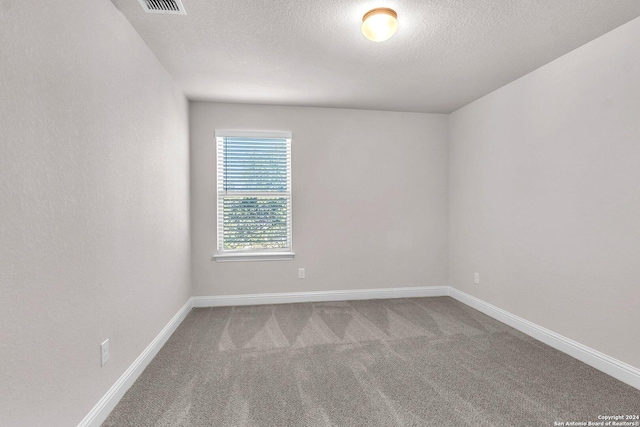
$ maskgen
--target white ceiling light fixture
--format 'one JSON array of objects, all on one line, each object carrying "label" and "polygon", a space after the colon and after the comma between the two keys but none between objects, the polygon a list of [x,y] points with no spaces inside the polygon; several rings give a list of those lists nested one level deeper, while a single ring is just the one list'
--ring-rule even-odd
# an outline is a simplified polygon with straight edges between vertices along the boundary
[{"label": "white ceiling light fixture", "polygon": [[387,8],[377,8],[371,10],[364,15],[361,30],[364,36],[368,39],[375,42],[381,42],[389,39],[395,34],[398,28],[397,14],[394,10]]}]

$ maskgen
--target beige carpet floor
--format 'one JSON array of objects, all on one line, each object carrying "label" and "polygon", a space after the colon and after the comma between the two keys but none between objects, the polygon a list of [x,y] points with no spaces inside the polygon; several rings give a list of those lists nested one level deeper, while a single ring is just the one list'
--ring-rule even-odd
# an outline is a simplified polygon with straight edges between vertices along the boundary
[{"label": "beige carpet floor", "polygon": [[553,426],[555,422],[598,421],[598,415],[640,414],[640,392],[572,358],[448,297],[422,298],[194,309],[111,413],[103,426],[467,426]]}]

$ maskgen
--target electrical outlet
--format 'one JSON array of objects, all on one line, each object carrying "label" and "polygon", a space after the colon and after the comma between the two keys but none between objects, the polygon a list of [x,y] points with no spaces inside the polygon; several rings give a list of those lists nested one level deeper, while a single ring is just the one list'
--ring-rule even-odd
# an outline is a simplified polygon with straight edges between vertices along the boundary
[{"label": "electrical outlet", "polygon": [[101,351],[101,366],[104,366],[107,362],[109,358],[109,339],[107,339],[100,345]]},{"label": "electrical outlet", "polygon": [[306,268],[299,268],[298,271],[298,278],[301,279],[305,279],[306,274],[305,269]]},{"label": "electrical outlet", "polygon": [[475,272],[474,277],[474,283],[478,285],[480,284],[480,276],[478,272]]}]

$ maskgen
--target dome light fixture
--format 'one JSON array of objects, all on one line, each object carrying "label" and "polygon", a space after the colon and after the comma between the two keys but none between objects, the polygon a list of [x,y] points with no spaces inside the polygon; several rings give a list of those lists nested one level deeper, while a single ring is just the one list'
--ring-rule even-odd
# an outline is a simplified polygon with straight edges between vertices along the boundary
[{"label": "dome light fixture", "polygon": [[390,39],[396,32],[398,27],[397,14],[394,10],[387,8],[377,8],[371,10],[364,15],[361,30],[364,36],[368,39],[375,42],[380,42]]}]

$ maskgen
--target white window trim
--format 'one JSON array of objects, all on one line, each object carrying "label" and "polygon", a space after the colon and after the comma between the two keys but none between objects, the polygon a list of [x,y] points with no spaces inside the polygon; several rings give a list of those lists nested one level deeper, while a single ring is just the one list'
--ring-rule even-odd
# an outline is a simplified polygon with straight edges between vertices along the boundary
[{"label": "white window trim", "polygon": [[242,138],[240,137],[261,138],[277,138],[292,139],[292,133],[285,131],[257,131],[219,130],[215,130],[215,138],[228,137],[235,137]]},{"label": "white window trim", "polygon": [[213,256],[213,259],[218,262],[237,262],[260,261],[285,261],[294,259],[295,253],[293,252],[276,252],[272,253],[264,252],[246,252],[244,253],[240,252],[234,253],[227,252],[223,253],[218,253]]},{"label": "white window trim", "polygon": [[[289,217],[287,220],[289,228],[289,247],[281,249],[270,249],[225,251],[220,248],[220,236],[222,225],[220,215],[221,210],[220,205],[222,199],[220,195],[224,192],[220,178],[220,171],[223,166],[223,159],[218,146],[218,138],[230,137],[267,138],[284,138],[292,140],[292,133],[285,131],[259,131],[215,130],[216,157],[216,181],[217,179],[216,188],[216,243],[217,249],[213,257],[214,261],[221,262],[256,261],[271,261],[292,260],[296,254],[293,251],[293,227],[291,215],[293,204],[292,198],[291,173],[289,174],[288,193],[290,208],[288,213]],[[260,195],[271,196],[274,194],[269,192],[263,193],[251,192],[253,193],[242,193],[246,196],[251,196]],[[292,167],[291,160],[288,167]]]}]

